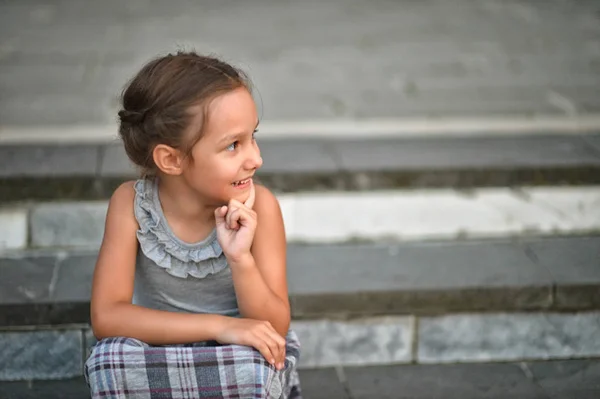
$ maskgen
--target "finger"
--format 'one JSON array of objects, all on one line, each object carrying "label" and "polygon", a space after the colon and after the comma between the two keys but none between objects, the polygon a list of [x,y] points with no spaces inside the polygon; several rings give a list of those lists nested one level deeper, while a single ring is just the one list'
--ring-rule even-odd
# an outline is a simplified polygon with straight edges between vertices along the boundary
[{"label": "finger", "polygon": [[273,364],[275,368],[279,370],[282,369],[282,365],[283,361],[281,358],[281,349],[277,341],[268,333],[264,332],[262,336],[263,341],[265,342],[273,356],[274,363]]},{"label": "finger", "polygon": [[249,196],[245,202],[244,203],[245,206],[251,209],[253,208],[255,201],[255,187],[253,181],[251,180],[250,192]]},{"label": "finger", "polygon": [[217,225],[221,225],[221,224],[225,223],[225,215],[227,214],[228,208],[227,206],[223,206],[218,208],[215,210],[215,220]]},{"label": "finger", "polygon": [[240,223],[241,213],[239,209],[236,209],[232,211],[227,213],[226,218],[228,228],[235,230],[239,229],[240,225]]},{"label": "finger", "polygon": [[255,348],[262,354],[266,361],[275,367],[276,363],[275,355],[272,352],[269,346],[265,341],[262,336],[258,335],[254,335],[254,341],[252,345]]},{"label": "finger", "polygon": [[269,335],[270,339],[272,339],[277,346],[276,360],[279,368],[283,368],[285,361],[285,347],[286,343],[285,339],[281,337],[269,323],[266,329],[265,328],[265,333]]}]

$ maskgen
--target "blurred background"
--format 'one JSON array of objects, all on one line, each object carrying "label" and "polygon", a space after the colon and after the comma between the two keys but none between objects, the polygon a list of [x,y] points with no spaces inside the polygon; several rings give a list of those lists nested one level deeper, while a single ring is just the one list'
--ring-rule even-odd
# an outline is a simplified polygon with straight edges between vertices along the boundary
[{"label": "blurred background", "polygon": [[125,83],[151,58],[181,49],[216,55],[249,73],[263,120],[257,137],[265,162],[259,178],[279,196],[288,238],[288,276],[295,329],[303,344],[301,377],[306,398],[420,398],[451,397],[596,398],[600,396],[600,139],[600,1],[588,0],[466,0],[182,1],[18,1],[0,0],[0,276],[0,397],[86,397],[81,366],[94,339],[89,328],[89,293],[96,253],[102,236],[107,200],[121,182],[137,177],[116,137],[118,97]]}]

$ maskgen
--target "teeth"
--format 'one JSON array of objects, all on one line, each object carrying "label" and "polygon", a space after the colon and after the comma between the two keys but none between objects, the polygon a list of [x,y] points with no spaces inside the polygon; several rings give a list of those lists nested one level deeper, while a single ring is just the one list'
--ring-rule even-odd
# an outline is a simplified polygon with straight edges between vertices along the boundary
[{"label": "teeth", "polygon": [[233,185],[236,186],[244,184],[250,180],[248,179],[240,181],[237,182],[234,182]]}]

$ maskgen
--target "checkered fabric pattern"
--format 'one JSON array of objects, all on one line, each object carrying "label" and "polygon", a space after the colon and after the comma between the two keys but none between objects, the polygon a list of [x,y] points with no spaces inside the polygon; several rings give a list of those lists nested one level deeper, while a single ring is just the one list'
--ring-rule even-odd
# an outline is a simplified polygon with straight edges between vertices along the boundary
[{"label": "checkered fabric pattern", "polygon": [[95,345],[90,356],[86,361],[84,374],[93,398],[168,398],[181,399],[212,398],[301,398],[299,379],[296,368],[299,358],[300,344],[294,332],[290,331],[286,339],[286,366],[281,372],[272,367],[256,349],[246,346],[203,343],[184,345],[152,346],[136,339],[121,337],[103,339]]}]

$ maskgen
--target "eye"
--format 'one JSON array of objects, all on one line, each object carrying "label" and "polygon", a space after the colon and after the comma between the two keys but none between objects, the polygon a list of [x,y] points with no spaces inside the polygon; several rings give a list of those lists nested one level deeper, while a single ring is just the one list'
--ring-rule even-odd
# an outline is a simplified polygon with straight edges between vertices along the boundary
[{"label": "eye", "polygon": [[255,140],[256,140],[256,134],[258,131],[258,129],[254,130],[254,131],[252,135],[252,139]]},{"label": "eye", "polygon": [[226,148],[227,151],[234,151],[236,148],[238,144],[238,141],[236,141],[232,143],[227,147]]}]

